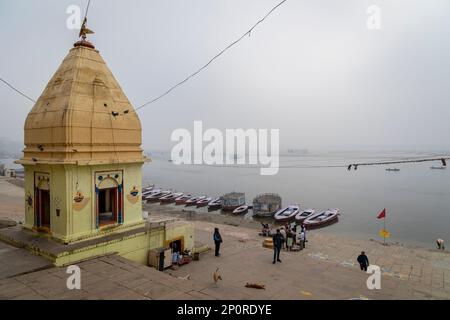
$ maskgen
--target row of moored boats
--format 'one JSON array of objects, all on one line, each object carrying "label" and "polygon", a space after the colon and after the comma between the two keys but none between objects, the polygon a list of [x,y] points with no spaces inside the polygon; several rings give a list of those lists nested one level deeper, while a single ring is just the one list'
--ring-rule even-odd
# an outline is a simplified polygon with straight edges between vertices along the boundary
[{"label": "row of moored boats", "polygon": [[291,205],[287,207],[280,210],[274,214],[275,221],[282,222],[286,222],[295,220],[296,223],[301,224],[308,228],[312,228],[319,227],[331,224],[338,221],[339,213],[339,209],[329,209],[322,211],[317,211],[314,209],[307,209],[301,210],[299,205]]},{"label": "row of moored boats", "polygon": [[[189,194],[185,194],[181,192],[171,192],[173,191],[159,189],[152,186],[144,188],[142,194],[142,201],[150,203],[159,203],[164,204],[175,203],[176,205],[203,207],[207,207],[209,211],[220,210],[220,209],[230,211],[234,214],[245,214],[253,207],[246,205],[231,207],[225,207],[223,206],[221,197],[214,198],[206,196],[194,196]],[[324,226],[338,221],[339,209],[329,209],[322,211],[317,211],[314,209],[307,209],[301,210],[299,205],[291,205],[275,212],[273,216],[276,222],[285,222],[294,221],[309,228]]]},{"label": "row of moored boats", "polygon": [[243,214],[247,212],[250,207],[246,205],[228,208],[223,208],[221,197],[214,198],[206,196],[195,196],[178,192],[174,192],[167,190],[157,189],[153,187],[147,187],[143,189],[142,196],[142,200],[149,203],[158,203],[165,204],[174,203],[177,205],[191,206],[195,206],[198,208],[203,207],[207,207],[209,211],[212,211],[222,209],[227,209],[231,211],[236,214]]}]

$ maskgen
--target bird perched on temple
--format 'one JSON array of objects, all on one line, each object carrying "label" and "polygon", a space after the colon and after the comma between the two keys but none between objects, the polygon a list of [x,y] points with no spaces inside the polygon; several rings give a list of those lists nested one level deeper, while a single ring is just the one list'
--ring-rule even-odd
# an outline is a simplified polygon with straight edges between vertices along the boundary
[{"label": "bird perched on temple", "polygon": [[222,280],[221,274],[219,272],[219,268],[217,268],[215,272],[213,274],[213,278],[217,286],[218,281],[221,280]]}]

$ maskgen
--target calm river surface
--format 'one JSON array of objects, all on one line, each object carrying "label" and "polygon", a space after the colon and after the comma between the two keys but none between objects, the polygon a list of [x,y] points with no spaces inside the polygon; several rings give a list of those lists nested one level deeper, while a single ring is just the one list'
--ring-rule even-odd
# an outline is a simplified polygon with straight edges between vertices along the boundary
[{"label": "calm river surface", "polygon": [[199,195],[219,196],[232,191],[245,192],[248,205],[257,194],[269,192],[281,194],[283,205],[298,203],[303,207],[320,209],[339,208],[341,212],[340,222],[323,229],[326,232],[350,234],[355,237],[379,239],[378,232],[383,226],[382,220],[376,218],[377,213],[385,207],[387,211],[387,229],[391,234],[391,241],[420,245],[429,247],[433,246],[436,238],[440,237],[450,242],[450,169],[442,170],[431,170],[430,165],[440,165],[440,163],[427,163],[395,165],[401,172],[385,172],[386,166],[359,167],[357,171],[350,171],[341,167],[320,167],[322,166],[345,165],[356,162],[390,160],[421,156],[417,154],[341,153],[323,153],[294,156],[281,156],[280,161],[280,170],[276,176],[261,176],[259,168],[244,166],[223,167],[196,165],[176,165],[168,161],[169,154],[160,154],[152,156],[152,162],[144,166],[144,184],[153,184],[157,186]]}]

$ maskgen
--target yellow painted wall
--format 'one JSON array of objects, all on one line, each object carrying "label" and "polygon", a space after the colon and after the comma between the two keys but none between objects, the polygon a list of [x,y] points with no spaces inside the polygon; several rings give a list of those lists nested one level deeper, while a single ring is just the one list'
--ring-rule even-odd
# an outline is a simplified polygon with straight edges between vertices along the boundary
[{"label": "yellow painted wall", "polygon": [[84,248],[70,252],[66,252],[56,257],[49,257],[57,266],[66,265],[95,256],[99,256],[111,253],[117,253],[127,259],[146,265],[148,264],[148,254],[150,250],[165,247],[165,241],[175,239],[182,235],[185,239],[185,248],[191,251],[194,249],[194,228],[192,224],[186,223],[164,230],[164,228],[154,229],[108,242]]},{"label": "yellow painted wall", "polygon": [[[66,217],[64,213],[68,205],[66,195],[66,173],[63,165],[51,165],[38,164],[40,165],[29,166],[25,166],[25,227],[31,229],[34,227],[34,216],[35,198],[34,196],[35,176],[44,173],[50,175],[50,220],[52,236],[56,238],[64,238],[68,231]],[[27,199],[28,195],[32,197],[32,205],[28,206]],[[61,209],[61,213],[59,217],[57,217],[56,212],[57,207]]]},{"label": "yellow painted wall", "polygon": [[176,223],[173,225],[168,225],[167,229],[166,230],[166,241],[169,241],[173,239],[177,239],[182,237],[184,241],[184,245],[185,249],[191,250],[193,249],[195,245],[194,238],[194,225],[190,223]]},{"label": "yellow painted wall", "polygon": [[[50,195],[50,236],[56,239],[67,243],[101,237],[112,233],[117,234],[135,228],[142,227],[145,223],[142,217],[142,203],[139,191],[139,199],[127,197],[132,189],[141,190],[141,163],[134,164],[83,166],[67,165],[47,165],[43,164],[31,165],[25,165],[25,227],[33,231],[34,223],[34,209],[35,201],[34,197],[35,175],[44,174],[49,177]],[[93,257],[115,252],[128,259],[146,265],[148,260],[148,252],[152,249],[166,247],[167,241],[183,238],[185,248],[192,251],[194,247],[194,227],[191,223],[176,222],[167,224],[165,229],[154,229],[117,239],[103,244],[100,239],[97,244],[72,251],[67,251],[55,257],[38,248],[27,248],[49,259],[58,266],[65,265]],[[95,173],[101,171],[111,172],[112,171],[123,170],[124,208],[124,223],[97,229],[95,211]],[[81,191],[87,201],[83,207],[74,207],[74,197],[77,191]],[[33,200],[31,206],[27,202],[27,196],[31,196]],[[56,215],[56,208],[60,208],[60,217]]]},{"label": "yellow painted wall", "polygon": [[78,261],[97,256],[113,253],[117,253],[125,258],[142,264],[147,266],[148,254],[149,250],[161,247],[164,236],[164,229],[159,230],[153,230],[150,232],[141,233],[124,238],[118,239],[110,242],[88,247],[70,252],[67,252],[52,259],[56,266],[60,266],[78,262]]},{"label": "yellow painted wall", "polygon": [[[132,164],[83,166],[75,165],[46,165],[42,164],[32,165],[25,165],[25,196],[31,195],[33,202],[31,206],[25,203],[26,212],[25,227],[32,230],[34,223],[34,188],[35,184],[34,176],[40,172],[50,174],[50,196],[51,236],[64,242],[71,242],[85,239],[137,227],[143,225],[141,196],[142,182],[141,171],[142,163],[130,163]],[[123,187],[124,219],[123,224],[97,228],[96,224],[95,191],[95,172],[116,171],[123,171]],[[75,204],[74,197],[78,191],[81,191],[84,197],[82,204]],[[133,188],[139,190],[138,199],[134,198],[130,202],[130,193]],[[56,215],[56,208],[60,208],[60,217]]]}]

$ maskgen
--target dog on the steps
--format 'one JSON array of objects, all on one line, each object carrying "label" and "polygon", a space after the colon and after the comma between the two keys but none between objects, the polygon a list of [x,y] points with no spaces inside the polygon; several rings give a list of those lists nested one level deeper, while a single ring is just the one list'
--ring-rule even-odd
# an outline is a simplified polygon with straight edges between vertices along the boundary
[{"label": "dog on the steps", "polygon": [[215,272],[213,274],[213,278],[216,285],[217,285],[219,280],[222,280],[221,274],[219,272],[219,268],[217,268]]}]

